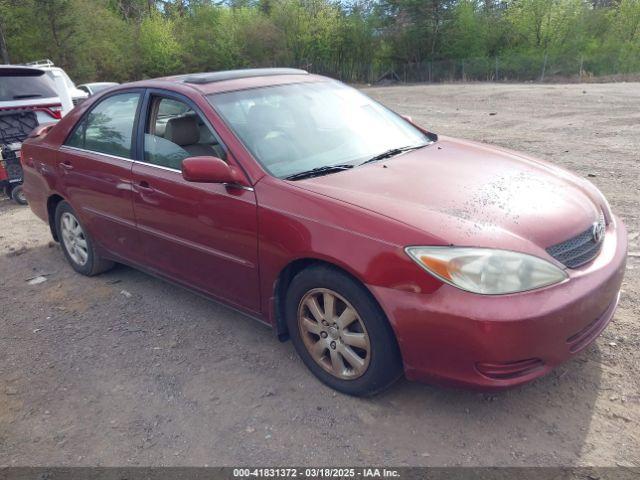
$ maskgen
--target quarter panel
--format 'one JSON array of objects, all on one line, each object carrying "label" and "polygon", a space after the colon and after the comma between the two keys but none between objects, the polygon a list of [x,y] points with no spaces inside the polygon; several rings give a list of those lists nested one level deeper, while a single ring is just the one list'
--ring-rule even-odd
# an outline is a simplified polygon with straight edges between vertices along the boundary
[{"label": "quarter panel", "polygon": [[56,185],[56,179],[53,169],[49,166],[54,165],[56,151],[38,142],[28,141],[23,144],[21,156],[21,162],[23,170],[23,190],[30,206],[31,210],[40,218],[44,221],[48,221],[47,202],[48,198],[55,189]]}]

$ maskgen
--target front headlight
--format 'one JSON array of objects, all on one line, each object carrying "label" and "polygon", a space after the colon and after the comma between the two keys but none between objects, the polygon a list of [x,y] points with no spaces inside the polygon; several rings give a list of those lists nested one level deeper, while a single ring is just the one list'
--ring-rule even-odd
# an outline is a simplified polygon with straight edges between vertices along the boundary
[{"label": "front headlight", "polygon": [[436,277],[449,284],[466,291],[482,294],[506,294],[526,291],[558,283],[568,278],[566,272],[547,261],[531,255],[509,251],[486,248],[454,247],[408,247],[404,250],[417,264]]}]

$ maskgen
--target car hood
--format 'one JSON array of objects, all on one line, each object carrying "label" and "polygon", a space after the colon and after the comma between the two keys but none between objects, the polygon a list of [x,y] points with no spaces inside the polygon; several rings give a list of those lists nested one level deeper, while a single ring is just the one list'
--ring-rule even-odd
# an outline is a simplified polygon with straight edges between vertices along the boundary
[{"label": "car hood", "polygon": [[298,187],[360,207],[412,226],[425,236],[407,239],[408,243],[427,242],[431,244],[493,247],[541,254],[546,247],[566,240],[588,228],[605,208],[603,198],[590,183],[558,167],[506,150],[472,142],[440,137],[439,141],[427,147],[384,160],[334,174],[294,182]]}]

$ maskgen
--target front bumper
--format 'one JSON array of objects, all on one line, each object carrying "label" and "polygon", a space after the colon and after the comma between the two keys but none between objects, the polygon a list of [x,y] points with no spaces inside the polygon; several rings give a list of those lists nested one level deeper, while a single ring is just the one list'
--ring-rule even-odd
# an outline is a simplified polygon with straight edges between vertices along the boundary
[{"label": "front bumper", "polygon": [[543,375],[587,346],[602,332],[612,318],[616,308],[626,264],[627,244],[626,229],[618,218],[608,227],[602,249],[598,257],[588,264],[570,272],[570,280],[561,284],[525,293],[497,296],[486,296],[469,293],[445,284],[433,294],[414,293],[374,286],[369,286],[385,311],[395,331],[402,354],[406,377],[413,380],[486,389],[507,388],[525,383]]}]

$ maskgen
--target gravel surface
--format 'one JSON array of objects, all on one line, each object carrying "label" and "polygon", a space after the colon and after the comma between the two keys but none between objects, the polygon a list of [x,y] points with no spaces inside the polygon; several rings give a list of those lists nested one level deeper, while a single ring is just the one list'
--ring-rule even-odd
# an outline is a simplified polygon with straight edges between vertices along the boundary
[{"label": "gravel surface", "polygon": [[[58,245],[52,243],[47,227],[26,208],[0,200],[0,465],[366,465],[537,465],[640,466],[640,336],[638,330],[640,277],[639,199],[640,83],[578,85],[463,85],[368,88],[366,92],[436,132],[498,144],[551,160],[589,178],[607,195],[614,211],[622,217],[629,228],[631,255],[618,311],[612,324],[591,347],[544,378],[522,388],[494,394],[461,391],[399,381],[389,392],[372,399],[353,399],[336,393],[317,382],[298,360],[290,343],[280,343],[267,328],[221,305],[123,266],[95,278],[80,277],[66,264]],[[28,281],[40,275],[47,280],[40,283]]]}]

